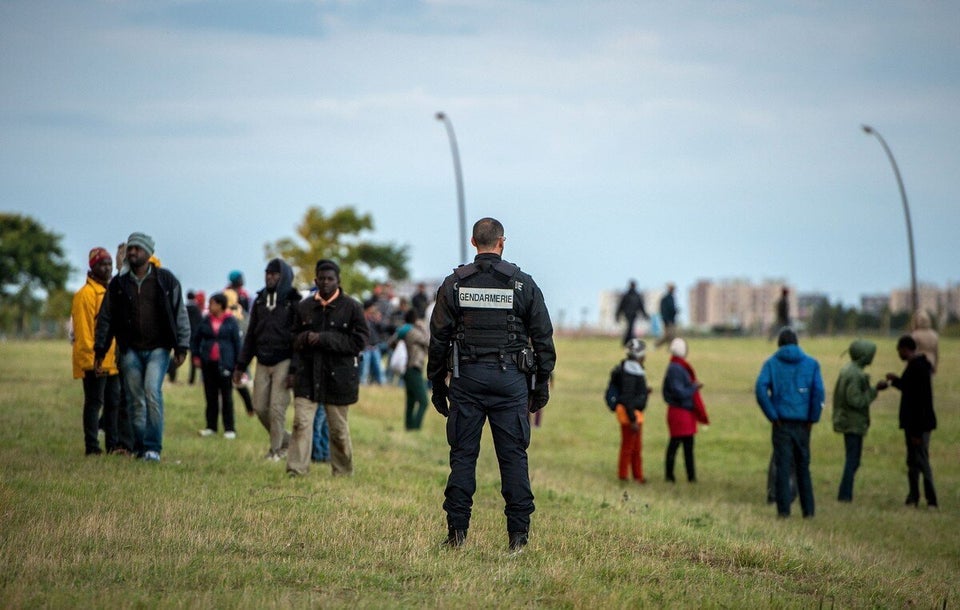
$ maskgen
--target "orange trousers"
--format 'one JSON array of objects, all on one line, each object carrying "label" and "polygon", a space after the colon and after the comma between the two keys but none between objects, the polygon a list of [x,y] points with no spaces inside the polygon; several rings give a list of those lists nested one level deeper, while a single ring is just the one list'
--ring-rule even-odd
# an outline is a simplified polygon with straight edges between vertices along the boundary
[{"label": "orange trousers", "polygon": [[645,482],[642,465],[642,435],[643,413],[639,411],[635,412],[639,430],[633,431],[627,420],[626,409],[621,405],[617,405],[616,412],[617,418],[621,425],[621,443],[618,464],[618,477],[622,480],[628,480],[628,472],[632,471],[633,480],[641,483]]}]

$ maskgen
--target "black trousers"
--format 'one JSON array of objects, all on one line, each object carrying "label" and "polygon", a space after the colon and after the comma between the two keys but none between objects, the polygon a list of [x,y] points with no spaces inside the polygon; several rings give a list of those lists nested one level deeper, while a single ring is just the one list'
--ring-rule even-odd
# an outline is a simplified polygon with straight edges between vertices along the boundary
[{"label": "black trousers", "polygon": [[666,452],[666,479],[670,481],[674,481],[674,473],[676,453],[681,443],[683,447],[685,467],[688,481],[692,482],[696,480],[696,474],[694,456],[694,436],[686,436],[684,437],[671,437]]},{"label": "black trousers", "polygon": [[111,375],[97,376],[93,370],[84,372],[83,382],[84,398],[82,421],[83,425],[85,452],[89,454],[101,453],[98,436],[98,429],[102,427],[105,434],[106,451],[111,452],[119,446],[119,437],[118,420],[122,406],[119,375]]},{"label": "black trousers", "polygon": [[924,495],[929,506],[937,506],[938,504],[929,457],[929,450],[930,432],[911,432],[905,431],[905,440],[907,452],[908,481],[909,489],[908,502],[918,503],[920,495],[919,481],[921,473],[923,475]]},{"label": "black trousers", "polygon": [[232,378],[230,373],[222,374],[220,370],[219,362],[202,362],[202,375],[206,404],[206,428],[216,431],[218,427],[218,421],[222,405],[222,418],[225,431],[235,431]]},{"label": "black trousers", "polygon": [[815,512],[814,494],[810,472],[810,423],[782,421],[772,426],[772,440],[774,457],[776,464],[776,501],[779,516],[789,516],[791,502],[793,498],[790,492],[790,472],[795,473],[797,489],[802,511],[803,517],[813,517]]},{"label": "black trousers", "polygon": [[460,376],[451,381],[450,394],[450,413],[446,426],[447,437],[450,448],[450,473],[445,492],[444,508],[449,528],[466,530],[469,526],[474,494],[476,490],[476,468],[484,422],[489,421],[501,477],[501,493],[504,500],[508,532],[529,532],[530,515],[535,509],[528,471],[527,449],[530,441],[530,430],[527,408],[528,389],[526,376],[518,370],[513,362],[507,362],[502,369],[500,363],[483,361],[474,363],[465,362],[460,367]]}]

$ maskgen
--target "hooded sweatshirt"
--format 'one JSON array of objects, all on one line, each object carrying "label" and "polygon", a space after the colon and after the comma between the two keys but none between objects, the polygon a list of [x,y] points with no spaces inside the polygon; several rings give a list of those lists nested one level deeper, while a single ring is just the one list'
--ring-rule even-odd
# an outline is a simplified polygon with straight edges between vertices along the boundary
[{"label": "hooded sweatshirt", "polygon": [[939,354],[938,347],[938,334],[932,327],[931,319],[928,313],[924,310],[920,310],[915,313],[912,321],[913,329],[910,334],[914,339],[917,345],[917,350],[921,353],[925,355],[931,366],[933,372],[936,372]]},{"label": "hooded sweatshirt", "polygon": [[819,421],[825,396],[825,392],[818,362],[804,353],[797,344],[787,344],[780,347],[775,354],[765,362],[758,377],[755,388],[756,399],[768,420],[772,422],[784,421],[814,423]]},{"label": "hooded sweatshirt", "polygon": [[295,306],[302,298],[299,292],[292,286],[293,278],[292,268],[282,259],[274,259],[280,263],[280,279],[274,291],[268,291],[266,287],[258,292],[251,308],[248,327],[237,363],[237,370],[245,370],[255,356],[263,366],[273,366],[292,357],[292,348],[290,332]]},{"label": "hooded sweatshirt", "polygon": [[834,431],[843,434],[865,435],[870,425],[869,406],[877,396],[878,390],[871,385],[869,376],[863,369],[872,362],[877,349],[875,344],[866,340],[858,339],[851,343],[849,350],[851,361],[841,369],[833,394],[833,413],[832,418]]}]

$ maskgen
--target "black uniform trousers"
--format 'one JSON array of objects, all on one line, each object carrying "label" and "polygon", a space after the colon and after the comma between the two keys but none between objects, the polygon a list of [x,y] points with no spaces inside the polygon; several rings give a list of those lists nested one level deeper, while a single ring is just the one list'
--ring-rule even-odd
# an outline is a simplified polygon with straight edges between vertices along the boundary
[{"label": "black uniform trousers", "polygon": [[530,429],[527,410],[527,379],[510,359],[503,364],[494,361],[462,362],[458,377],[451,380],[450,393],[450,414],[447,421],[447,437],[450,448],[450,473],[446,487],[443,507],[447,514],[448,528],[466,530],[469,526],[473,497],[476,490],[476,465],[480,450],[481,437],[485,420],[489,420],[501,476],[501,493],[504,498],[508,532],[529,532],[530,515],[535,509],[528,471],[527,449],[530,441]]}]

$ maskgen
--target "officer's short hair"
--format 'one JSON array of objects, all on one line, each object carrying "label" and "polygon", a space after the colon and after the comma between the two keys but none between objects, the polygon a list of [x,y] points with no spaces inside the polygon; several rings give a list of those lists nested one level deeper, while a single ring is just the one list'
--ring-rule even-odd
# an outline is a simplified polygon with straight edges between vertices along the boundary
[{"label": "officer's short hair", "polygon": [[321,271],[333,270],[339,280],[340,276],[340,267],[333,261],[329,259],[322,259],[317,262],[315,269],[315,276],[319,276]]},{"label": "officer's short hair", "polygon": [[504,233],[504,227],[497,219],[486,217],[477,221],[473,227],[473,239],[478,247],[492,247],[496,245],[499,239],[503,237]]}]

